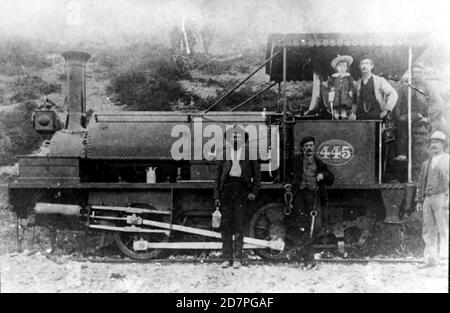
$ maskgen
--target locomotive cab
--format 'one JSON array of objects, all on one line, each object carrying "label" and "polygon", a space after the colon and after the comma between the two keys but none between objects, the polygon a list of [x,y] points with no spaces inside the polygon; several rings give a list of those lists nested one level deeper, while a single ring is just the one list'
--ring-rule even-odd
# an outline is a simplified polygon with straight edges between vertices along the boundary
[{"label": "locomotive cab", "polygon": [[[330,33],[328,34],[270,34],[267,49],[267,59],[274,57],[266,67],[266,73],[270,76],[270,80],[278,83],[282,94],[283,106],[282,111],[289,113],[284,115],[285,132],[291,132],[292,143],[284,145],[284,158],[288,173],[292,164],[293,156],[300,153],[300,140],[306,136],[314,136],[316,140],[316,154],[328,167],[335,176],[335,183],[328,188],[328,205],[322,208],[321,221],[325,226],[320,229],[316,235],[316,246],[321,247],[337,246],[343,252],[345,245],[351,246],[353,241],[347,235],[353,228],[357,234],[353,244],[360,247],[369,237],[370,230],[377,221],[393,224],[402,224],[404,214],[412,209],[415,186],[411,179],[411,151],[408,157],[408,179],[392,176],[390,165],[390,152],[397,144],[392,120],[331,120],[332,114],[305,115],[302,107],[296,112],[286,95],[287,83],[292,90],[298,81],[310,81],[313,87],[310,108],[317,106],[317,102],[322,102],[322,107],[330,109],[326,98],[321,89],[321,79],[325,80],[334,72],[330,65],[331,60],[338,55],[351,55],[355,61],[349,71],[356,81],[360,76],[358,65],[359,61],[369,56],[375,64],[374,73],[388,78],[399,77],[411,70],[412,61],[422,53],[427,44],[426,34],[340,34]],[[411,96],[408,100],[409,109],[411,104]],[[265,213],[262,209],[261,216]]]}]

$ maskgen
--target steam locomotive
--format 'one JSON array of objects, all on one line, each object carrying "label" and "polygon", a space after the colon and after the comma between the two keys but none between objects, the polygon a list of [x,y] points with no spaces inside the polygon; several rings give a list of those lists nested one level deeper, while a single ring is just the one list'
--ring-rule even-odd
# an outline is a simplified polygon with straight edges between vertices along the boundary
[{"label": "steam locomotive", "polygon": [[350,54],[357,60],[368,53],[372,56],[379,72],[394,74],[402,73],[411,67],[412,59],[420,54],[426,44],[422,36],[410,35],[358,34],[274,34],[269,36],[266,62],[257,69],[265,67],[271,81],[279,86],[281,107],[277,112],[212,111],[214,105],[202,112],[183,113],[175,112],[141,112],[95,113],[86,121],[86,93],[85,66],[90,54],[74,51],[65,52],[67,81],[65,98],[67,114],[63,128],[58,131],[56,113],[49,109],[37,110],[33,117],[33,127],[39,133],[51,137],[49,152],[46,156],[19,156],[19,177],[9,185],[10,204],[19,219],[39,225],[66,227],[70,229],[92,229],[112,234],[115,242],[122,253],[134,259],[156,258],[166,250],[221,249],[221,233],[211,230],[211,214],[213,210],[214,151],[208,145],[214,128],[224,130],[239,125],[246,129],[258,144],[258,156],[261,161],[263,182],[260,195],[246,211],[247,228],[243,249],[252,249],[266,259],[283,259],[287,252],[306,237],[292,221],[293,213],[283,187],[291,167],[294,154],[299,153],[299,142],[302,137],[312,134],[316,139],[318,156],[327,164],[337,180],[328,189],[328,204],[321,214],[323,227],[314,234],[315,244],[342,250],[365,244],[375,222],[402,223],[402,217],[412,206],[415,186],[410,180],[406,183],[385,183],[384,178],[386,140],[384,123],[380,120],[356,121],[310,119],[288,111],[285,87],[288,81],[312,80],[313,72],[330,72],[329,61],[337,54]]}]

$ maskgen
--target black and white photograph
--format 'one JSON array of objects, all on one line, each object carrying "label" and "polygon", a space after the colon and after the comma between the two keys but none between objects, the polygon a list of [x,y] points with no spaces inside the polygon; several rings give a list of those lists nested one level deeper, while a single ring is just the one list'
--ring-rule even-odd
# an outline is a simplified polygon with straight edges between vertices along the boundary
[{"label": "black and white photograph", "polygon": [[440,0],[0,0],[0,293],[147,293],[158,302],[158,294],[170,294],[163,307],[188,311],[269,310],[281,307],[281,294],[342,293],[449,293],[449,238],[450,2]]}]

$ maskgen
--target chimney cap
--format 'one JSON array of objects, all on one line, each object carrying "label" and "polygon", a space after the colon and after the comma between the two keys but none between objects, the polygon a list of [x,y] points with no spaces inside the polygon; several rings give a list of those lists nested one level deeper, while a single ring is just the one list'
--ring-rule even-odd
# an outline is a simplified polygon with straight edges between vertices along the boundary
[{"label": "chimney cap", "polygon": [[91,57],[89,53],[78,51],[65,51],[67,52],[63,52],[62,55],[66,61],[74,61],[87,62],[87,60]]}]

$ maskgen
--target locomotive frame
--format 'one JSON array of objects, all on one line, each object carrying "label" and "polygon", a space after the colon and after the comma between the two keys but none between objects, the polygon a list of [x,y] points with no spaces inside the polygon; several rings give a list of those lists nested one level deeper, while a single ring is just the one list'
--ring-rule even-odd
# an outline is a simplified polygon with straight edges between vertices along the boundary
[{"label": "locomotive frame", "polygon": [[[383,152],[386,146],[382,136],[386,126],[380,121],[338,121],[310,119],[288,111],[286,87],[288,81],[311,80],[314,72],[328,73],[331,55],[349,53],[357,59],[369,53],[374,57],[378,72],[395,75],[411,69],[412,60],[428,45],[424,34],[402,35],[370,34],[274,34],[269,37],[266,61],[245,79],[202,113],[148,112],[94,113],[86,124],[85,64],[89,58],[88,53],[70,51],[63,54],[66,60],[67,78],[66,96],[67,114],[64,129],[56,132],[55,114],[50,110],[36,110],[32,121],[37,132],[52,136],[49,156],[19,156],[19,179],[9,184],[9,195],[11,207],[20,219],[39,225],[53,225],[78,229],[85,227],[105,232],[111,232],[118,247],[125,255],[137,259],[155,258],[168,249],[221,249],[220,233],[210,230],[210,216],[213,210],[212,185],[214,162],[210,160],[173,160],[170,156],[170,126],[181,124],[194,132],[196,120],[207,123],[267,126],[278,125],[280,130],[279,148],[272,152],[280,156],[278,168],[265,172],[260,195],[247,211],[248,228],[244,248],[253,249],[267,259],[284,259],[292,248],[308,239],[288,214],[289,201],[285,200],[284,185],[300,138],[305,135],[315,135],[320,150],[325,153],[340,153],[341,164],[328,163],[338,180],[336,184],[328,188],[329,205],[323,213],[324,227],[315,235],[316,247],[345,249],[364,245],[376,220],[400,225],[406,211],[411,210],[415,187],[411,180],[411,139],[409,140],[408,183],[387,183],[383,181]],[[273,83],[259,94],[278,84],[281,105],[280,112],[213,112],[213,108],[264,66]],[[156,183],[145,183],[145,167],[157,166]],[[262,136],[270,149],[276,146],[268,130]],[[348,234],[351,229],[357,229],[356,238],[349,238]],[[179,232],[191,234],[193,238],[179,238]],[[255,97],[251,97],[236,107],[241,106]],[[411,96],[409,92],[408,106],[410,112]]]}]

